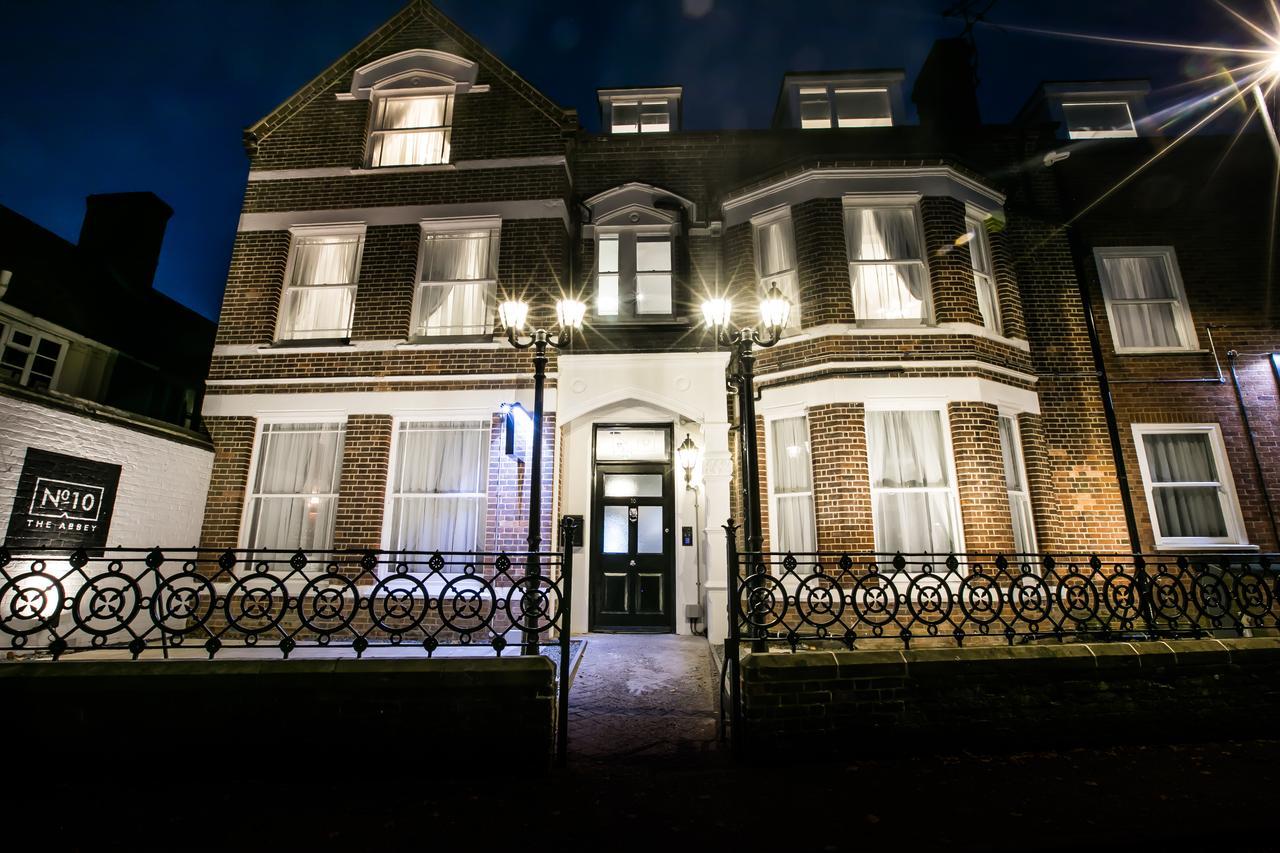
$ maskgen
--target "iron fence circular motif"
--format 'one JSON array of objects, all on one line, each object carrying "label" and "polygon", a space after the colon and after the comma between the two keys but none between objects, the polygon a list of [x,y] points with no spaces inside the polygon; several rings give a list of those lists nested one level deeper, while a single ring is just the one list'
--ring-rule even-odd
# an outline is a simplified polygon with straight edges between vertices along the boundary
[{"label": "iron fence circular motif", "polygon": [[741,609],[746,610],[742,615],[746,624],[754,628],[767,629],[779,624],[786,615],[788,608],[788,597],[780,581],[772,576],[761,574],[754,574],[745,578],[740,582],[737,592],[737,600]]},{"label": "iron fence circular motif", "polygon": [[1059,580],[1057,594],[1058,605],[1063,614],[1064,620],[1070,620],[1078,626],[1096,619],[1102,601],[1093,583],[1074,566],[1071,566],[1066,574]]},{"label": "iron fence circular motif", "polygon": [[332,571],[310,579],[299,594],[297,607],[300,620],[304,626],[322,635],[332,634],[346,629],[357,613],[360,599],[358,589],[349,578]]},{"label": "iron fence circular motif", "polygon": [[76,595],[72,605],[76,628],[95,636],[104,638],[125,628],[137,615],[141,608],[141,593],[136,582],[120,571],[117,564],[108,565],[107,571],[89,578]]},{"label": "iron fence circular motif", "polygon": [[852,592],[852,601],[857,620],[871,625],[874,636],[881,636],[884,626],[896,619],[901,605],[901,595],[892,580],[880,576],[874,572],[859,579]]},{"label": "iron fence circular motif", "polygon": [[932,574],[921,574],[912,578],[908,587],[907,602],[908,609],[914,620],[925,624],[931,632],[936,631],[938,625],[948,620],[954,609],[954,595],[946,578]]},{"label": "iron fence circular motif", "polygon": [[961,611],[967,621],[977,623],[983,630],[999,618],[1002,599],[1001,590],[995,578],[989,575],[975,573],[965,577],[961,582],[957,597]]},{"label": "iron fence circular motif", "polygon": [[839,620],[845,608],[845,601],[843,590],[824,575],[816,574],[806,577],[801,581],[794,597],[797,615],[804,622],[822,631]]},{"label": "iron fence circular motif", "polygon": [[1171,574],[1162,566],[1160,570],[1149,578],[1148,593],[1152,608],[1152,617],[1175,624],[1186,616],[1189,598],[1179,578]]},{"label": "iron fence circular motif", "polygon": [[204,626],[214,609],[216,594],[212,583],[205,577],[191,570],[187,570],[164,580],[158,585],[151,598],[150,607],[152,619],[162,632],[172,635],[187,634]]},{"label": "iron fence circular motif", "polygon": [[[17,575],[0,588],[0,630],[16,638],[21,639],[54,626],[66,600],[65,590],[60,580],[33,567],[32,571]],[[34,623],[24,628],[18,626],[30,621]]]},{"label": "iron fence circular motif", "polygon": [[428,589],[420,578],[406,572],[389,575],[378,582],[370,593],[369,602],[370,617],[374,626],[390,633],[394,640],[407,631],[417,629],[429,612],[430,600]]},{"label": "iron fence circular motif", "polygon": [[1053,593],[1044,579],[1034,575],[1026,575],[1015,578],[1007,594],[1008,601],[1015,618],[1027,622],[1033,630],[1038,629],[1039,624],[1051,616]]},{"label": "iron fence circular motif", "polygon": [[1230,616],[1231,594],[1226,585],[1216,571],[1206,566],[1192,576],[1192,595],[1202,616],[1208,618],[1215,627],[1220,627]]},{"label": "iron fence circular motif", "polygon": [[547,630],[555,624],[560,615],[562,602],[560,590],[557,584],[548,578],[540,576],[529,576],[515,582],[506,598],[506,607],[513,626],[521,631],[538,632]]},{"label": "iron fence circular motif", "polygon": [[1139,588],[1134,578],[1120,573],[1115,573],[1106,577],[1103,587],[1103,597],[1110,617],[1120,620],[1123,627],[1131,626],[1140,615],[1141,599]]},{"label": "iron fence circular motif", "polygon": [[281,621],[288,608],[288,595],[284,582],[276,576],[264,573],[256,573],[238,579],[225,596],[223,608],[229,628],[246,635],[245,642],[251,644],[256,642],[257,635],[273,629]]},{"label": "iron fence circular motif", "polygon": [[467,642],[471,634],[487,626],[492,619],[497,595],[490,583],[483,578],[472,575],[454,577],[445,584],[440,594],[438,604],[442,623],[447,628],[457,632],[463,642]]},{"label": "iron fence circular motif", "polygon": [[1236,577],[1235,582],[1235,600],[1243,615],[1262,621],[1270,613],[1273,601],[1273,596],[1264,579],[1252,571],[1248,571]]}]

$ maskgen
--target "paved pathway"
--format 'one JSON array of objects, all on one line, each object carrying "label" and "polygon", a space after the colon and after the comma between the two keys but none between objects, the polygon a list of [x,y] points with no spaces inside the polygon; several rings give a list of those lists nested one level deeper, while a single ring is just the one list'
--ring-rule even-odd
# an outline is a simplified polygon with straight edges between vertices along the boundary
[{"label": "paved pathway", "polygon": [[716,716],[712,667],[707,640],[698,637],[651,634],[587,634],[587,645],[570,694],[570,748],[572,760],[602,762],[664,760],[716,749]]}]

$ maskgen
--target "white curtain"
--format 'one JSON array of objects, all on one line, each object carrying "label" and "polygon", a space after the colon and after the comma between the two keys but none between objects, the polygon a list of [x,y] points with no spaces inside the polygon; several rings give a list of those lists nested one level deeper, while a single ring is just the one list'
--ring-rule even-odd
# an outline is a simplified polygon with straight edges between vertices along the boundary
[{"label": "white curtain", "polygon": [[356,268],[361,242],[360,236],[326,236],[298,238],[291,284],[295,286],[342,285],[355,283],[356,277]]},{"label": "white curtain", "polygon": [[875,499],[874,525],[877,550],[885,552],[951,553],[957,544],[954,526],[955,498],[947,472],[941,416],[937,411],[877,412],[867,413],[866,424],[870,477]]},{"label": "white curtain", "polygon": [[[913,208],[849,208],[845,214],[847,248],[854,271],[854,299],[855,315],[860,319],[902,319],[923,317],[926,282],[922,251]],[[894,263],[868,263],[882,260]]]},{"label": "white curtain", "polygon": [[1035,549],[1034,526],[1029,493],[1023,474],[1023,459],[1019,441],[1019,434],[1011,417],[1001,416],[998,421],[1004,473],[1009,500],[1014,538],[1015,552],[1022,554],[1033,553]]},{"label": "white curtain", "polygon": [[979,308],[984,327],[1000,332],[1000,320],[997,294],[992,273],[989,237],[984,223],[976,218],[967,218],[966,223],[970,237],[968,244],[974,276]]},{"label": "white curtain", "polygon": [[422,286],[419,293],[416,333],[422,335],[484,334],[489,328],[490,282],[494,277],[494,231],[429,234],[424,236],[422,271]]},{"label": "white curtain", "polygon": [[380,126],[380,130],[401,129],[436,128],[444,126],[447,100],[445,95],[416,97],[390,97],[383,100]]},{"label": "white curtain", "polygon": [[756,229],[760,271],[760,294],[762,298],[774,284],[791,303],[792,309],[788,322],[788,328],[799,328],[800,300],[796,271],[793,229],[791,219],[786,217],[762,225]]},{"label": "white curtain", "polygon": [[341,423],[323,424],[269,424],[264,426],[258,453],[258,462],[253,491],[249,545],[253,548],[294,550],[298,548],[323,550],[331,547],[344,432]]},{"label": "white curtain", "polygon": [[289,287],[282,302],[280,337],[286,339],[344,337],[349,334],[354,296],[353,289],[356,279],[362,238],[354,235],[335,235],[331,236],[297,238]]},{"label": "white curtain", "polygon": [[1133,257],[1108,257],[1103,259],[1108,294],[1112,302],[1112,315],[1121,346],[1138,348],[1181,347],[1183,343],[1177,319],[1179,301],[1166,259],[1161,256],[1137,256]]},{"label": "white curtain", "polygon": [[1145,434],[1143,439],[1160,534],[1166,537],[1226,537],[1228,532],[1217,485],[1186,486],[1160,485],[1183,483],[1217,483],[1219,479],[1208,434],[1171,433],[1167,434]]},{"label": "white curtain", "polygon": [[392,517],[392,549],[405,551],[450,551],[467,552],[480,550],[484,516],[489,430],[485,422],[412,422],[401,425],[397,441],[397,456],[394,473]]},{"label": "white curtain", "polygon": [[635,309],[637,314],[668,315],[672,313],[672,249],[670,237],[637,236],[635,245],[636,257]]},{"label": "white curtain", "polygon": [[771,520],[777,531],[776,540],[780,551],[794,553],[817,551],[811,472],[811,453],[806,416],[773,421],[771,427],[772,456],[771,485],[775,496],[774,509],[776,517]]}]

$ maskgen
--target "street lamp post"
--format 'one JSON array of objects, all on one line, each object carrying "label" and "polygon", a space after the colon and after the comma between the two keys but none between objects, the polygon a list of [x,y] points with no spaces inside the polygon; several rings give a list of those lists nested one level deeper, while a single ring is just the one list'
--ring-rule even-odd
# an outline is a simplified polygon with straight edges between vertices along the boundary
[{"label": "street lamp post", "polygon": [[[536,594],[541,572],[540,559],[541,537],[541,492],[542,436],[545,380],[548,347],[560,350],[571,342],[574,331],[581,329],[587,306],[577,299],[563,299],[556,302],[558,329],[551,331],[539,328],[524,332],[529,310],[528,304],[522,300],[508,300],[499,304],[499,318],[511,345],[519,349],[533,349],[534,375],[534,404],[530,458],[530,489],[527,549],[526,592],[522,605],[527,615]],[[535,655],[539,653],[537,632],[525,630],[523,655]],[[568,630],[568,614],[566,614],[564,630]]]}]

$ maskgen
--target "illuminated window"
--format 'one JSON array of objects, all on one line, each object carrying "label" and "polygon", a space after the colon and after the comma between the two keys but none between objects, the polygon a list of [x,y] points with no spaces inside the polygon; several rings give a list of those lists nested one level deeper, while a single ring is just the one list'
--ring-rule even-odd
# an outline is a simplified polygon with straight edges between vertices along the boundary
[{"label": "illuminated window", "polygon": [[1095,248],[1095,254],[1116,353],[1155,352],[1194,349],[1198,346],[1173,247]]},{"label": "illuminated window", "polygon": [[891,102],[888,90],[884,88],[873,88],[833,87],[825,86],[803,86],[799,88],[800,123],[802,128],[839,128],[889,126],[893,125]]},{"label": "illuminated window", "polygon": [[1015,417],[1001,415],[998,424],[1006,488],[1010,505],[1015,551],[1019,554],[1033,554],[1036,549],[1035,530],[1029,491],[1026,480],[1024,460],[1019,429]]},{"label": "illuminated window", "polygon": [[1063,103],[1062,108],[1066,121],[1069,138],[1076,139],[1117,138],[1137,137],[1137,134],[1129,104],[1123,100],[1118,102],[1093,102]]},{"label": "illuminated window", "polygon": [[754,234],[759,295],[763,297],[775,284],[792,306],[787,329],[800,329],[800,299],[796,266],[793,225],[788,208],[780,213],[771,215],[761,221],[755,221]]},{"label": "illuminated window", "polygon": [[652,133],[669,132],[671,128],[670,107],[668,101],[614,101],[611,107],[611,129],[613,133]]},{"label": "illuminated window", "polygon": [[66,346],[64,342],[49,337],[35,330],[6,321],[0,324],[0,377],[13,383],[37,389],[48,389],[54,384]]},{"label": "illuminated window", "polygon": [[776,420],[770,422],[768,475],[769,483],[771,535],[775,551],[782,553],[804,553],[817,551],[816,528],[811,463],[811,450],[807,416],[800,416]]},{"label": "illuminated window", "polygon": [[268,423],[263,425],[256,452],[256,468],[246,507],[246,547],[256,550],[327,550],[332,547],[334,518],[337,500],[345,431],[344,423]]},{"label": "illuminated window", "polygon": [[998,334],[1002,331],[998,296],[994,280],[989,236],[986,225],[987,219],[976,216],[966,216],[966,229],[967,243],[970,253],[979,309],[984,327]]},{"label": "illuminated window", "polygon": [[1239,545],[1245,542],[1244,527],[1219,428],[1216,424],[1183,424],[1169,425],[1135,424],[1133,429],[1142,477],[1157,547],[1194,547]]},{"label": "illuminated window", "polygon": [[390,549],[399,552],[425,552],[430,551],[471,553],[482,550],[484,528],[490,424],[484,421],[401,422],[396,434],[396,455],[393,469],[389,510]]},{"label": "illuminated window", "polygon": [[845,207],[845,232],[855,315],[859,321],[922,322],[926,316],[928,292],[928,275],[923,252],[923,236],[919,227],[915,205],[871,206],[852,204]]},{"label": "illuminated window", "polygon": [[941,410],[917,411],[867,411],[865,420],[876,550],[883,553],[950,554],[961,549],[957,491],[951,475]]},{"label": "illuminated window", "polygon": [[597,240],[597,291],[595,303],[597,316],[624,319],[653,319],[670,318],[673,314],[672,271],[672,241],[669,232],[645,232],[632,229],[600,234]]},{"label": "illuminated window", "polygon": [[420,280],[414,313],[413,336],[460,336],[489,334],[492,328],[491,314],[496,288],[499,229],[491,228],[459,231],[425,231],[423,235]]},{"label": "illuminated window", "polygon": [[307,231],[294,233],[286,287],[282,295],[277,335],[278,340],[319,339],[342,339],[350,336],[354,302],[363,244],[363,229],[319,234]]},{"label": "illuminated window", "polygon": [[376,98],[372,106],[374,115],[369,143],[369,165],[374,168],[395,166],[441,164],[449,162],[450,148],[450,131],[453,103],[453,95],[438,94],[434,95],[389,95]]}]

